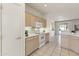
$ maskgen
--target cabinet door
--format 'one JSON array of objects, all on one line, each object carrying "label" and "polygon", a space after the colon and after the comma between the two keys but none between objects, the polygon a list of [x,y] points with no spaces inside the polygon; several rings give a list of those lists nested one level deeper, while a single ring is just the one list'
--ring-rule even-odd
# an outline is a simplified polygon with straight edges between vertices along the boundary
[{"label": "cabinet door", "polygon": [[49,33],[46,33],[45,36],[46,44],[49,40]]},{"label": "cabinet door", "polygon": [[27,13],[25,15],[25,26],[31,26],[31,14]]},{"label": "cabinet door", "polygon": [[31,16],[31,26],[34,26],[37,21],[36,17],[32,15]]},{"label": "cabinet door", "polygon": [[33,48],[34,44],[33,45],[34,41],[33,38],[27,38],[25,44],[26,49],[25,47],[26,51],[25,54],[26,52],[26,56],[27,55],[31,54],[33,52]]},{"label": "cabinet door", "polygon": [[64,48],[70,48],[69,45],[69,36],[67,35],[62,35],[61,38],[61,46]]},{"label": "cabinet door", "polygon": [[35,36],[34,39],[34,50],[38,48],[39,48],[39,36]]},{"label": "cabinet door", "polygon": [[43,22],[43,27],[46,27],[46,20],[43,19],[42,24]]},{"label": "cabinet door", "polygon": [[41,22],[43,27],[46,27],[46,20],[41,18],[40,17],[40,22]]},{"label": "cabinet door", "polygon": [[70,49],[74,50],[75,52],[79,53],[79,37],[73,36],[70,37],[73,39],[70,39],[70,44],[69,42],[70,46]]},{"label": "cabinet door", "polygon": [[18,56],[26,54],[24,52],[24,37],[23,39],[24,33],[24,24],[23,26],[24,22],[23,24],[25,14],[24,16],[24,4],[11,4],[13,3],[9,4],[5,3],[7,4],[3,4],[2,18],[2,33],[3,37],[2,42],[2,55],[5,56]]}]

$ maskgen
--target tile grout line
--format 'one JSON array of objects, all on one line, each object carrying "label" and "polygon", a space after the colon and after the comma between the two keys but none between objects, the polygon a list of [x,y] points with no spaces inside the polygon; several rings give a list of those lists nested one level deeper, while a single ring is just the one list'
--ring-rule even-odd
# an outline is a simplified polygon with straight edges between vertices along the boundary
[{"label": "tile grout line", "polygon": [[60,56],[63,56],[61,55],[62,53],[62,49],[61,47]]},{"label": "tile grout line", "polygon": [[57,44],[52,51],[52,53],[50,55],[51,57],[54,52],[57,46]]}]

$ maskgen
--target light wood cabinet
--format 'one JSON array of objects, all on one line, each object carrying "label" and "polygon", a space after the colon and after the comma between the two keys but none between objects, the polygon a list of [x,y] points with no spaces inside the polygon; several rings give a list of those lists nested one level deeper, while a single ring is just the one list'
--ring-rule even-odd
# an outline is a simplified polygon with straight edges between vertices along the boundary
[{"label": "light wood cabinet", "polygon": [[25,55],[29,55],[38,48],[39,48],[39,36],[38,35],[36,36],[30,37],[25,39]]},{"label": "light wood cabinet", "polygon": [[71,36],[72,39],[70,39],[69,44],[70,45],[70,49],[71,49],[79,54],[79,37]]},{"label": "light wood cabinet", "polygon": [[41,22],[43,27],[46,28],[47,23],[45,19],[41,18],[40,18],[39,22]]},{"label": "light wood cabinet", "polygon": [[25,49],[26,55],[29,55],[33,50],[33,41],[34,41],[32,37],[30,38],[28,38],[24,41],[26,41],[25,44]]},{"label": "light wood cabinet", "polygon": [[27,13],[25,17],[25,26],[33,26],[35,24],[36,20],[36,16],[30,15],[32,14]]},{"label": "light wood cabinet", "polygon": [[65,48],[72,50],[78,53],[79,55],[79,37],[74,36],[70,35],[64,35],[62,36],[61,45],[64,49]]},{"label": "light wood cabinet", "polygon": [[46,43],[49,42],[49,33],[46,33],[45,35],[45,39]]},{"label": "light wood cabinet", "polygon": [[26,15],[25,13],[25,26],[31,26],[31,14],[27,13]]},{"label": "light wood cabinet", "polygon": [[33,15],[29,13],[28,12],[25,16],[25,26],[31,26],[32,28],[33,24],[34,26],[36,22],[38,22],[42,23],[42,26],[45,27],[46,27],[46,20],[39,17]]},{"label": "light wood cabinet", "polygon": [[70,48],[69,45],[69,36],[67,35],[62,35],[61,38],[61,46],[65,48]]},{"label": "light wood cabinet", "polygon": [[31,15],[31,26],[36,25],[34,24],[38,21],[37,20],[36,16]]},{"label": "light wood cabinet", "polygon": [[46,20],[44,18],[42,21],[43,27],[46,27]]},{"label": "light wood cabinet", "polygon": [[40,48],[39,47],[39,36],[35,36],[34,39],[34,49]]}]

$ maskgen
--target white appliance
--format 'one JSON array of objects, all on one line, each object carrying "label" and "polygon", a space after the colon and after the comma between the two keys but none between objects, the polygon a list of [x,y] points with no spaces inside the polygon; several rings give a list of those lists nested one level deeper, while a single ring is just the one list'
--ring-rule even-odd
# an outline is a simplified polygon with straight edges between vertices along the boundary
[{"label": "white appliance", "polygon": [[35,26],[35,32],[38,34],[40,34],[40,28],[42,28],[42,23],[38,22],[36,22],[34,26]]},{"label": "white appliance", "polygon": [[39,41],[40,47],[39,48],[45,45],[45,33],[40,33],[39,37]]},{"label": "white appliance", "polygon": [[36,28],[41,28],[42,27],[42,23],[38,22],[36,22],[35,25]]},{"label": "white appliance", "polygon": [[39,48],[43,46],[45,43],[45,33],[44,33],[42,29],[41,31],[42,25],[42,23],[38,22],[36,22],[35,25],[35,30],[38,35],[39,33],[39,41],[40,47]]}]

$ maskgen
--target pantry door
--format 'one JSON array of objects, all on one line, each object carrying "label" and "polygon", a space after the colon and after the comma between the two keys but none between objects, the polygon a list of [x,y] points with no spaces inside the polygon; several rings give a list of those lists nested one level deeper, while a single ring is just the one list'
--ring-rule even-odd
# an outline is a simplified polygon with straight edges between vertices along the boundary
[{"label": "pantry door", "polygon": [[3,9],[2,14],[2,33],[3,37],[2,42],[2,55],[5,56],[19,56],[24,55],[24,44],[25,42],[24,43],[23,32],[24,34],[23,29],[24,29],[23,26],[24,15],[23,11],[24,13],[24,9],[23,5],[19,4],[5,3],[7,4],[3,3],[5,4],[2,4]]}]

